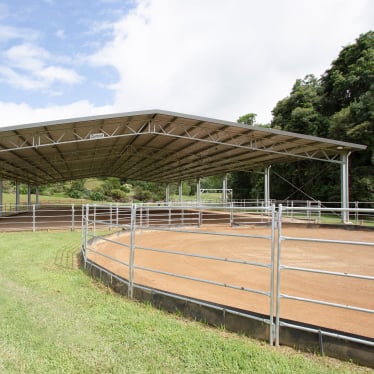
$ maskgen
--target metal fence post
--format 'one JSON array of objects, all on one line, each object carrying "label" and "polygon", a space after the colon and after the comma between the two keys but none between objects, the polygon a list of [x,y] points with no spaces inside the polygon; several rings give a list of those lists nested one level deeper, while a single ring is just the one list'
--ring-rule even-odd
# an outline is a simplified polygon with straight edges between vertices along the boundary
[{"label": "metal fence post", "polygon": [[318,223],[321,223],[321,209],[320,211],[321,207],[321,201],[318,201],[318,210],[319,208],[318,213]]},{"label": "metal fence post", "polygon": [[3,180],[0,176],[0,217],[2,216],[3,210]]},{"label": "metal fence post", "polygon": [[359,205],[358,201],[355,201],[355,222],[357,226],[359,223],[359,218],[358,209]]},{"label": "metal fence post", "polygon": [[270,279],[270,307],[269,311],[270,317],[270,329],[269,340],[270,346],[274,344],[275,327],[274,320],[274,305],[275,281],[274,283],[275,278],[274,274],[275,270],[275,237],[276,219],[276,215],[275,204],[272,204],[271,209],[272,222],[271,233],[271,263],[270,272],[271,270]]},{"label": "metal fence post", "polygon": [[81,208],[81,236],[82,248],[82,252],[83,250],[85,241],[84,238],[85,227],[84,218],[84,206],[82,203]]},{"label": "metal fence post", "polygon": [[113,205],[111,202],[109,207],[110,213],[109,211],[110,215],[110,220],[109,229],[111,232],[112,228],[112,215]]},{"label": "metal fence post", "polygon": [[275,298],[276,304],[276,314],[275,335],[275,345],[279,347],[279,342],[280,308],[280,285],[281,277],[280,273],[281,269],[281,244],[282,236],[281,238],[282,230],[282,204],[279,204],[278,208],[278,212],[277,227],[278,231],[277,252],[277,260],[276,258],[277,271],[276,278],[277,276],[276,287],[276,294]]},{"label": "metal fence post", "polygon": [[36,217],[35,204],[33,204],[32,207],[32,218],[33,216],[32,223],[32,231],[35,232],[36,228]]},{"label": "metal fence post", "polygon": [[134,203],[131,208],[131,223],[130,244],[129,265],[129,281],[128,296],[131,300],[133,298],[133,294],[134,274],[134,268],[135,246],[135,241],[136,219],[136,206]]},{"label": "metal fence post", "polygon": [[[84,266],[86,269],[87,255],[87,244],[88,232],[89,212],[89,205],[87,204],[86,206],[82,205],[82,218],[84,221],[84,228],[83,226],[84,234],[84,245],[83,252],[84,262]],[[85,207],[86,209],[83,208]]]},{"label": "metal fence post", "polygon": [[72,206],[72,229],[71,227],[72,231],[74,231],[75,227],[75,208],[73,203]]},{"label": "metal fence post", "polygon": [[94,208],[93,223],[93,235],[96,236],[96,204],[94,204]]}]

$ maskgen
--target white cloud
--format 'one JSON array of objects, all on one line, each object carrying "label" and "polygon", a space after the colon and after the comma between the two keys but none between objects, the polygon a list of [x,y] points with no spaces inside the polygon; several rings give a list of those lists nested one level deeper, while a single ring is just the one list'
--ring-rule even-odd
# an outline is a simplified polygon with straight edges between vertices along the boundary
[{"label": "white cloud", "polygon": [[364,24],[366,1],[329,0],[302,1],[298,0],[274,1],[269,0],[260,2],[244,0],[229,2],[225,0],[213,0],[180,2],[141,0],[136,8],[113,26],[114,38],[90,58],[93,63],[99,65],[110,65],[118,71],[121,79],[111,88],[115,90],[115,107],[124,110],[146,109],[157,107],[233,120],[248,112],[259,113],[258,122],[268,122],[271,117],[270,112],[277,102],[288,94],[294,81],[310,73],[320,75],[337,55],[342,46],[352,42],[361,33],[369,30],[369,24]]},{"label": "white cloud", "polygon": [[3,63],[0,67],[0,80],[7,82],[9,85],[26,90],[38,90],[43,89],[47,92],[55,93],[52,86],[55,83],[60,83],[72,85],[81,82],[84,78],[72,69],[50,64],[50,61],[57,60],[61,58],[51,56],[49,52],[42,48],[32,43],[24,43],[13,46],[3,53],[4,58]]},{"label": "white cloud", "polygon": [[55,66],[49,66],[36,72],[36,75],[42,78],[46,82],[50,84],[57,81],[62,82],[68,84],[76,84],[80,82],[83,78],[78,74],[74,70]]},{"label": "white cloud", "polygon": [[[106,87],[113,91],[115,98],[112,105],[97,107],[85,100],[68,105],[33,108],[26,104],[0,103],[0,111],[3,117],[0,121],[2,125],[104,113],[129,111],[158,108],[236,121],[239,116],[249,112],[258,113],[257,121],[261,123],[271,121],[271,112],[277,101],[288,95],[295,80],[311,73],[318,76],[324,72],[343,47],[371,28],[374,3],[370,0],[281,0],[235,0],[201,0],[179,1],[157,0],[139,0],[128,14],[112,24],[107,21],[93,24],[89,33],[79,30],[85,37],[85,42],[97,46],[97,52],[87,57],[82,55],[77,45],[74,60],[82,65],[89,63],[95,66],[109,66],[115,69],[119,77],[115,84],[111,83]],[[16,87],[26,90],[37,89],[53,95],[61,93],[53,85],[60,83],[72,85],[82,82],[83,78],[72,67],[74,57],[54,55],[49,51],[39,46],[40,36],[36,31],[0,26],[0,43],[14,40],[18,43],[4,52],[0,62],[0,79]],[[93,35],[105,36],[111,40],[104,45],[100,45],[102,38]],[[65,34],[63,29],[58,29],[55,35],[63,39]]]},{"label": "white cloud", "polygon": [[40,89],[45,88],[45,84],[39,80],[34,79],[26,74],[19,74],[14,70],[8,67],[0,65],[0,81],[6,82],[8,84],[14,87],[25,90],[36,90]]},{"label": "white cloud", "polygon": [[34,71],[40,69],[44,66],[44,61],[49,58],[49,53],[45,50],[33,44],[28,43],[24,43],[13,46],[6,51],[5,50],[4,55],[7,60],[8,64],[13,68],[18,68],[30,71]]},{"label": "white cloud", "polygon": [[35,108],[25,103],[19,104],[7,102],[0,102],[0,113],[2,114],[0,120],[0,127],[33,123],[43,121],[71,118],[94,115],[105,114],[113,112],[113,106],[95,106],[86,100],[82,100],[66,105],[49,105],[45,107]]},{"label": "white cloud", "polygon": [[[38,38],[39,34],[37,31],[25,28],[18,28],[10,26],[4,25],[0,25],[0,42],[6,42],[10,40],[18,39],[27,40],[35,40]],[[1,8],[0,11],[1,13]]]}]

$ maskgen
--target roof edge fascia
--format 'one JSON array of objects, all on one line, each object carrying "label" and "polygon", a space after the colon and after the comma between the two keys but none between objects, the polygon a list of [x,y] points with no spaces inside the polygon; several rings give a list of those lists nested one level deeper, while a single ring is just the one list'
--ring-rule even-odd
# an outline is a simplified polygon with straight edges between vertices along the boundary
[{"label": "roof edge fascia", "polygon": [[126,117],[131,117],[145,115],[157,115],[157,114],[184,118],[204,122],[211,122],[220,125],[231,127],[237,127],[253,131],[257,131],[265,133],[283,136],[286,136],[314,141],[336,145],[337,147],[341,146],[345,148],[350,148],[358,151],[367,149],[366,145],[359,144],[342,141],[297,133],[271,128],[254,125],[246,125],[230,121],[217,119],[201,116],[157,109],[151,109],[153,110],[148,110],[125,112],[108,114],[104,114],[55,120],[16,125],[5,127],[0,127],[0,132],[13,131],[43,127],[54,126],[79,122],[85,122]]}]

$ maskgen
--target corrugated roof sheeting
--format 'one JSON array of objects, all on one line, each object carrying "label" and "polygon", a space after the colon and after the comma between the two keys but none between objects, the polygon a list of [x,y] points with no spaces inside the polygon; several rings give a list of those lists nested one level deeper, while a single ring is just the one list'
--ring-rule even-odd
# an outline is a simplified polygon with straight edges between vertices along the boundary
[{"label": "corrugated roof sheeting", "polygon": [[224,173],[237,170],[247,171],[279,163],[286,163],[306,159],[315,159],[328,162],[340,162],[340,153],[364,150],[366,146],[320,138],[260,127],[242,125],[230,122],[189,115],[158,110],[145,111],[97,116],[16,126],[0,129],[0,177],[37,185],[42,184],[91,177],[107,177],[112,176],[128,179],[162,182],[171,182]]}]

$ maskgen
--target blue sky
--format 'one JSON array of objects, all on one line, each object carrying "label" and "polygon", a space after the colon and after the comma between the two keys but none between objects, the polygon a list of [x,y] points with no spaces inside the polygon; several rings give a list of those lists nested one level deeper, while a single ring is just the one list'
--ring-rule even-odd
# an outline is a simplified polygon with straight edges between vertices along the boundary
[{"label": "blue sky", "polygon": [[152,109],[156,108],[235,121],[240,116],[249,112],[257,113],[259,124],[271,121],[271,111],[277,102],[288,94],[295,80],[311,73],[318,76],[324,72],[343,46],[352,43],[362,33],[374,28],[374,2],[370,0],[239,0],[126,0],[0,0],[0,126],[98,114]]},{"label": "blue sky", "polygon": [[112,35],[109,25],[126,15],[131,8],[131,2],[117,1],[31,0],[0,1],[0,30],[4,37],[0,37],[0,45],[2,57],[0,65],[0,101],[25,102],[33,106],[43,106],[49,103],[64,104],[83,99],[88,99],[94,106],[109,103],[113,100],[111,91],[105,87],[119,78],[115,70],[109,66],[92,66],[85,58],[96,51],[110,39]]}]

